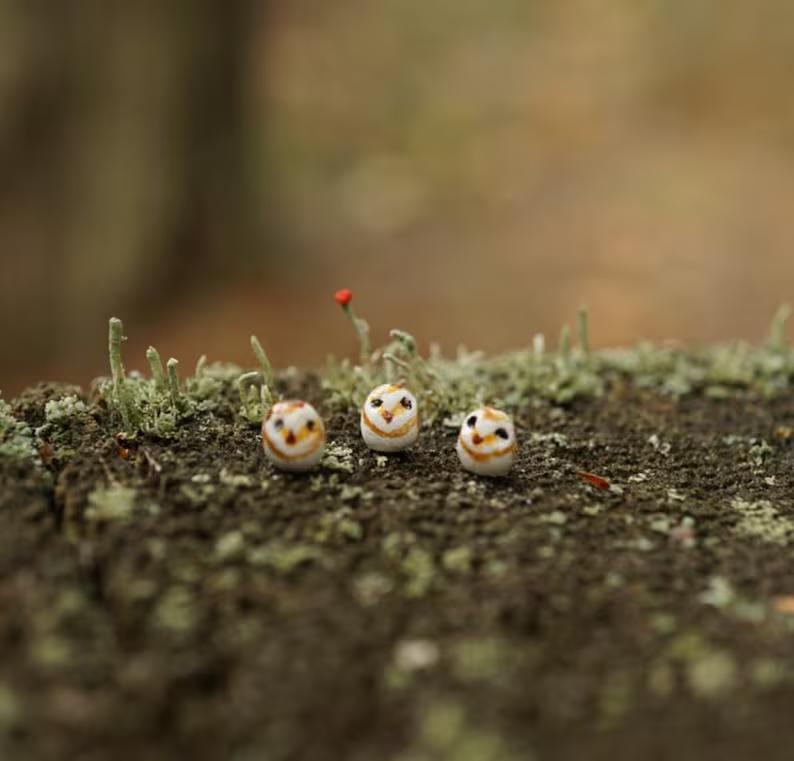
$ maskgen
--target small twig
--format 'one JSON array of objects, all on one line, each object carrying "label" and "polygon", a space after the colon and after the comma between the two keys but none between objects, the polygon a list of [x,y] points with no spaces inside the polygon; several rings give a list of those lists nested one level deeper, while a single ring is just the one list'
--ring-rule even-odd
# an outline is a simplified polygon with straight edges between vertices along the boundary
[{"label": "small twig", "polygon": [[154,457],[149,450],[149,449],[144,446],[140,447],[140,448],[149,466],[158,474],[162,472],[162,467],[158,461]]},{"label": "small twig", "polygon": [[141,446],[139,451],[143,454],[150,471],[155,474],[155,481],[158,480],[162,471],[162,466],[145,446]]},{"label": "small twig", "polygon": [[610,482],[606,479],[600,476],[584,471],[576,471],[576,475],[590,485],[600,490],[609,490],[611,487]]}]

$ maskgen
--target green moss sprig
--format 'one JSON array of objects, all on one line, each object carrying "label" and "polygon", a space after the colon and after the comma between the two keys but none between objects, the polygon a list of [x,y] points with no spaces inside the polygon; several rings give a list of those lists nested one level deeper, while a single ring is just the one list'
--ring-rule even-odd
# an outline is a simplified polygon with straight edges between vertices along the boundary
[{"label": "green moss sprig", "polygon": [[[111,372],[110,383],[100,383],[100,394],[112,412],[116,412],[120,417],[124,433],[132,437],[142,433],[170,439],[176,435],[181,421],[192,416],[200,407],[195,396],[183,392],[178,376],[178,361],[174,358],[168,359],[165,371],[159,353],[154,347],[149,347],[146,356],[151,372],[151,378],[146,378],[137,373],[128,375],[125,370],[122,355],[122,344],[126,339],[122,321],[114,317],[109,320],[109,360]],[[194,388],[199,385],[196,380]]]},{"label": "green moss sprig", "polygon": [[260,366],[260,370],[245,373],[239,376],[237,383],[241,405],[239,414],[250,423],[254,425],[260,425],[274,402],[272,390],[275,382],[275,375],[269,359],[257,337],[253,334],[250,339],[251,348]]}]

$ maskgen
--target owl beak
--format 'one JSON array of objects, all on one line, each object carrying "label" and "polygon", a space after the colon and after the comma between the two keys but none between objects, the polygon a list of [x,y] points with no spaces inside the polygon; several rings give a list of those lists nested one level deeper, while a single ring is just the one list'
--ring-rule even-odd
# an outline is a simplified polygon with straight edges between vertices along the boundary
[{"label": "owl beak", "polygon": [[472,440],[473,444],[477,446],[481,444],[483,441],[482,437],[475,431],[472,436]]},{"label": "owl beak", "polygon": [[296,442],[296,438],[293,432],[293,431],[290,430],[285,438],[286,443],[289,445],[294,445]]},{"label": "owl beak", "polygon": [[381,409],[381,414],[382,418],[388,423],[391,423],[394,417],[393,413],[385,409]]}]

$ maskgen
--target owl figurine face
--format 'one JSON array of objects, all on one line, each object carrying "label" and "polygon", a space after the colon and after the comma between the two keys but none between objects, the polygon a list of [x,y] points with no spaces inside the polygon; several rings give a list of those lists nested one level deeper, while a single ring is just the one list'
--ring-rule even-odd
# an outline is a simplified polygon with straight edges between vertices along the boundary
[{"label": "owl figurine face", "polygon": [[460,430],[456,450],[461,463],[466,470],[482,476],[501,476],[507,474],[515,459],[517,447],[514,426],[509,416],[504,412],[488,407],[484,407],[473,411],[467,416]]},{"label": "owl figurine face", "polygon": [[279,401],[273,405],[263,423],[262,430],[263,447],[268,458],[277,468],[287,471],[302,472],[314,468],[318,463],[323,453],[326,437],[323,421],[313,406],[304,401]]},{"label": "owl figurine face", "polygon": [[388,453],[403,450],[411,446],[418,438],[420,420],[416,398],[402,383],[381,385],[371,391],[367,398],[361,411],[360,427],[363,439],[369,448],[378,452]]}]

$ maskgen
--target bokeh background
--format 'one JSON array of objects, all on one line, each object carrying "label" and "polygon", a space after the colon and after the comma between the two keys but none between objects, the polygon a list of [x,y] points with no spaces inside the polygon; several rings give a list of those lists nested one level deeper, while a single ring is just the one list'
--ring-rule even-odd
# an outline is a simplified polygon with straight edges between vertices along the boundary
[{"label": "bokeh background", "polygon": [[736,337],[759,339],[777,304],[793,298],[794,266],[794,4],[787,0],[488,0],[341,0],[142,2],[0,0],[0,387],[9,396],[33,381],[51,378],[84,383],[105,370],[106,320],[121,315],[128,332],[127,365],[142,367],[149,342],[190,368],[199,354],[251,364],[247,336],[256,331],[277,365],[319,365],[328,353],[354,352],[355,340],[330,295],[342,285],[352,288],[359,312],[370,320],[376,342],[395,326],[452,349],[460,343],[493,351],[525,344],[538,330],[554,335],[583,302],[590,306],[595,346],[674,338],[693,343]]}]

